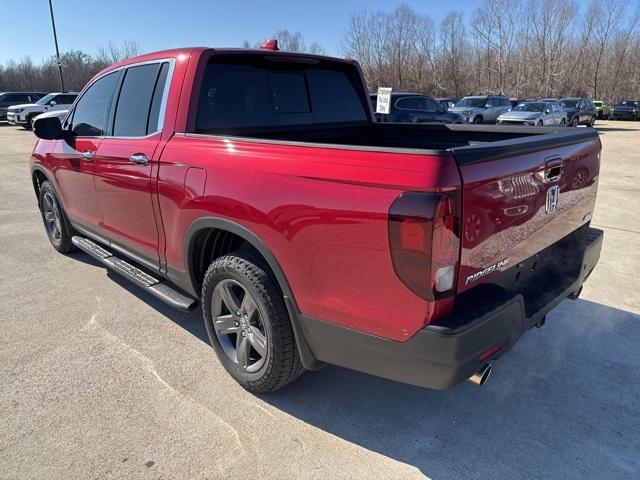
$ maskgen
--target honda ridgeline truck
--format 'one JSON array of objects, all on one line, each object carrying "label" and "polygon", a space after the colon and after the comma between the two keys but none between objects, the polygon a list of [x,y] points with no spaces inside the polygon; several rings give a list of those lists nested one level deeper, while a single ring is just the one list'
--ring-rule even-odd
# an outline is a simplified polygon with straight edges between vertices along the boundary
[{"label": "honda ridgeline truck", "polygon": [[595,129],[538,129],[486,126],[376,123],[360,68],[355,61],[278,51],[273,41],[256,50],[194,48],[157,52],[117,63],[96,75],[80,94],[62,123],[59,118],[42,118],[34,123],[39,140],[30,159],[32,180],[50,243],[62,254],[78,248],[173,307],[188,311],[200,301],[208,334],[221,363],[238,382],[252,392],[268,392],[286,385],[307,369],[333,364],[420,386],[445,390],[467,379],[483,384],[493,365],[530,327],[542,325],[548,312],[566,298],[576,298],[599,258],[603,233],[589,226],[596,198],[601,146]]}]

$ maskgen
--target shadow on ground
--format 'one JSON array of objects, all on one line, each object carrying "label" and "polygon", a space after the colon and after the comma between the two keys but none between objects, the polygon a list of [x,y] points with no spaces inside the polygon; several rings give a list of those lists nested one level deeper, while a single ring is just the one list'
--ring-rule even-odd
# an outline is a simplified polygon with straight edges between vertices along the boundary
[{"label": "shadow on ground", "polygon": [[632,131],[636,131],[639,129],[637,128],[633,128],[634,126],[632,123],[630,126],[626,128],[610,127],[600,127],[596,126],[596,131],[606,133],[609,132]]},{"label": "shadow on ground", "polygon": [[[261,397],[263,401],[319,429],[382,455],[415,467],[434,480],[470,478],[564,478],[640,478],[640,316],[584,300],[567,300],[549,315],[545,328],[528,332],[512,350],[496,363],[491,380],[481,389],[466,383],[450,391],[434,391],[397,383],[336,367],[328,366],[318,372],[308,372],[286,389]],[[208,342],[199,309],[189,313],[177,312],[115,274],[109,273],[110,278],[202,341]],[[73,254],[74,258],[99,266],[83,254]]]}]

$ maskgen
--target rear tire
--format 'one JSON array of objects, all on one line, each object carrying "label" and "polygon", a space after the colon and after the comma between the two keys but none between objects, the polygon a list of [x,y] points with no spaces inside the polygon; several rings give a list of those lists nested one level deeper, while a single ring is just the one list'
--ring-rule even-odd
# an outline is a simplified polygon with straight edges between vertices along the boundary
[{"label": "rear tire", "polygon": [[237,252],[216,259],[209,267],[205,275],[202,291],[202,303],[205,325],[212,345],[220,361],[230,375],[247,390],[254,393],[267,393],[278,389],[297,379],[304,371],[297,348],[291,322],[282,295],[273,279],[262,265],[245,252]]},{"label": "rear tire", "polygon": [[476,124],[481,124],[483,123],[483,119],[482,116],[477,116],[473,119],[473,123]]},{"label": "rear tire", "polygon": [[566,126],[566,122],[564,118],[562,118],[559,125],[560,127],[564,127]]},{"label": "rear tire", "polygon": [[578,118],[577,116],[573,118],[570,125],[572,126],[570,127],[577,127],[578,125]]},{"label": "rear tire", "polygon": [[42,218],[49,240],[54,248],[60,253],[67,253],[76,249],[71,240],[73,234],[73,230],[61,205],[52,184],[48,181],[44,181],[40,186],[39,191],[39,204]]},{"label": "rear tire", "polygon": [[542,120],[540,120],[536,123],[536,127],[543,127],[544,125]]}]

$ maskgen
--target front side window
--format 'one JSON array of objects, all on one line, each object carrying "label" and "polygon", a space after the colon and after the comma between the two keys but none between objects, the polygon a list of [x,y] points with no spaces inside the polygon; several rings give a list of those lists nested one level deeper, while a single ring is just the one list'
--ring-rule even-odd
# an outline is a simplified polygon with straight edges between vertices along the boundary
[{"label": "front side window", "polygon": [[102,77],[93,83],[82,96],[76,105],[72,118],[71,131],[74,136],[88,137],[104,135],[107,131],[108,119],[112,102],[119,77],[120,72],[113,72]]},{"label": "front side window", "polygon": [[[154,93],[161,68],[163,64],[159,63],[153,63],[128,68],[125,73],[117,103],[114,121],[113,136],[147,136],[152,102]],[[158,87],[159,91],[164,89],[164,83]],[[151,123],[157,126],[157,119]]]},{"label": "front side window", "polygon": [[430,112],[434,112],[436,113],[441,111],[442,109],[441,105],[430,99],[426,98],[425,97],[426,111]]},{"label": "front side window", "polygon": [[55,100],[58,105],[67,105],[72,104],[76,97],[76,95],[70,95],[66,94],[64,95],[59,95]]}]

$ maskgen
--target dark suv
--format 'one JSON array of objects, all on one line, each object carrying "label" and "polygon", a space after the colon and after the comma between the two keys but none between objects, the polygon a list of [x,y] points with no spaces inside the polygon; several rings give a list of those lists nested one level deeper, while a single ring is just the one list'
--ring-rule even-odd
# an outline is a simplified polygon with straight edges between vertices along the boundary
[{"label": "dark suv", "polygon": [[562,98],[558,100],[562,109],[567,112],[567,125],[575,127],[579,125],[585,125],[589,127],[593,126],[598,115],[596,107],[590,99],[586,97],[580,98]]},{"label": "dark suv", "polygon": [[6,121],[6,116],[8,108],[15,105],[34,103],[42,97],[46,95],[45,93],[37,92],[0,92],[0,120]]},{"label": "dark suv", "polygon": [[640,101],[636,100],[624,100],[614,105],[610,110],[609,118],[613,120],[640,120]]},{"label": "dark suv", "polygon": [[[393,122],[416,123],[435,122],[439,123],[454,124],[464,123],[463,119],[459,114],[448,112],[446,108],[430,96],[410,93],[392,93],[390,105],[390,113],[386,115],[376,114],[376,117],[379,122]],[[377,99],[377,94],[371,94],[371,101],[375,110]]]}]

